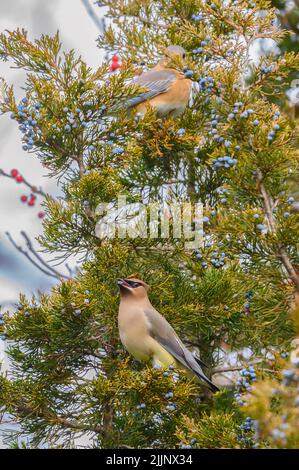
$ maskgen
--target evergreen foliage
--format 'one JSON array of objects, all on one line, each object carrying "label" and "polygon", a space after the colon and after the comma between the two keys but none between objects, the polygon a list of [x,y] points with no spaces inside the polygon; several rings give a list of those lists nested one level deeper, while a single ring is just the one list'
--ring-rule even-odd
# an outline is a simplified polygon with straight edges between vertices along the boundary
[{"label": "evergreen foliage", "polygon": [[[100,3],[108,7],[109,28],[99,39],[99,45],[109,51],[118,51],[124,64],[120,73],[111,74],[107,63],[92,71],[73,51],[62,53],[59,36],[43,36],[33,43],[22,30],[0,34],[0,57],[27,71],[24,100],[17,104],[13,89],[6,85],[1,111],[9,114],[19,125],[28,160],[36,155],[61,186],[62,196],[58,199],[48,196],[45,201],[44,233],[39,240],[43,249],[64,259],[73,254],[82,256],[82,270],[75,279],[61,281],[50,294],[31,299],[22,296],[14,314],[6,313],[1,321],[0,330],[6,339],[10,365],[9,374],[0,376],[0,408],[21,424],[16,436],[28,436],[29,446],[72,447],[79,436],[88,436],[91,447],[206,447],[235,447],[278,446],[295,447],[298,443],[298,430],[295,426],[298,372],[293,373],[292,392],[280,381],[296,331],[293,316],[294,292],[299,290],[297,239],[299,213],[293,210],[292,189],[298,175],[298,134],[295,121],[279,110],[276,101],[283,97],[288,75],[299,68],[299,56],[293,52],[264,56],[252,62],[255,40],[269,38],[280,41],[285,33],[275,25],[275,11],[268,0],[259,0],[252,3],[241,0],[205,2],[200,0],[108,0]],[[248,379],[227,385],[214,396],[209,396],[181,372],[158,370],[136,362],[122,349],[117,328],[118,296],[116,278],[136,273],[151,285],[150,297],[153,304],[169,321],[189,347],[197,349],[208,367],[207,372],[217,380],[229,353],[234,354]],[[119,194],[127,196],[128,202],[202,202],[204,209],[204,242],[201,248],[192,252],[184,248],[185,240],[128,238],[100,239],[95,233],[98,204],[108,202],[114,208]],[[199,91],[192,106],[180,118],[160,120],[151,109],[142,120],[127,112],[121,104],[143,90],[127,82],[144,63],[149,68],[157,62],[165,46],[178,43],[187,50],[186,63],[174,59],[172,65],[198,83]],[[277,427],[282,412],[292,429],[290,437],[273,440],[273,426]],[[272,388],[281,389],[287,396],[284,404],[268,412]],[[248,361],[242,354],[243,348],[250,348],[253,354]],[[247,417],[258,421],[257,429]]]}]

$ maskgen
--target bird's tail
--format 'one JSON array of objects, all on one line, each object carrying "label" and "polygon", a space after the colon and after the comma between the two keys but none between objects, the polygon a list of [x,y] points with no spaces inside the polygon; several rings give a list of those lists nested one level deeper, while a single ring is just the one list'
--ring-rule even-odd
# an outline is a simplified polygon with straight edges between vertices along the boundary
[{"label": "bird's tail", "polygon": [[221,390],[210,380],[206,378],[205,380],[210,390],[214,393],[218,392],[219,391]]},{"label": "bird's tail", "polygon": [[202,373],[200,374],[196,372],[198,371],[194,371],[194,372],[201,382],[204,382],[213,393],[215,393],[220,390],[211,380]]},{"label": "bird's tail", "polygon": [[219,391],[219,389],[204,373],[201,368],[199,360],[196,358],[188,351],[189,355],[185,354],[187,361],[187,363],[193,373],[197,376],[201,383],[203,383],[214,393],[218,391]]}]

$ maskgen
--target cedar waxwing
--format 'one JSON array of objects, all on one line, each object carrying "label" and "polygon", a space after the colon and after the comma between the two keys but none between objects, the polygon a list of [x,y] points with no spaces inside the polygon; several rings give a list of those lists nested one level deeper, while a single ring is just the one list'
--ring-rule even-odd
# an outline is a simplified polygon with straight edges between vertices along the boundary
[{"label": "cedar waxwing", "polygon": [[194,357],[190,351],[186,348],[174,330],[163,316],[156,311],[150,302],[147,294],[149,287],[145,282],[135,278],[126,278],[117,281],[120,290],[121,298],[119,309],[118,322],[120,337],[123,345],[137,360],[144,361],[152,360],[153,364],[167,369],[171,365],[183,368],[193,375],[196,375],[200,382],[214,392],[219,390],[204,373],[201,367],[204,363],[199,359]]},{"label": "cedar waxwing", "polygon": [[183,113],[189,102],[192,98],[193,93],[196,87],[190,79],[185,78],[183,73],[168,67],[169,60],[173,57],[177,56],[185,59],[186,54],[185,50],[180,46],[170,46],[166,48],[164,57],[159,62],[156,66],[149,71],[143,73],[133,79],[132,83],[148,89],[149,90],[133,98],[127,100],[124,105],[128,109],[133,109],[141,115],[145,114],[149,104],[156,112],[158,117],[171,116],[178,116]]}]

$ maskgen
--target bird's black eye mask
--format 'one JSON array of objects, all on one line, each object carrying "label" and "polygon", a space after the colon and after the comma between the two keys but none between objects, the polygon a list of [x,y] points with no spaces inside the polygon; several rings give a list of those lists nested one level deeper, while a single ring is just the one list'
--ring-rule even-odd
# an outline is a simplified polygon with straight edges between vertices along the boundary
[{"label": "bird's black eye mask", "polygon": [[141,286],[141,283],[135,281],[127,280],[125,281],[131,286],[129,287],[136,288]]}]

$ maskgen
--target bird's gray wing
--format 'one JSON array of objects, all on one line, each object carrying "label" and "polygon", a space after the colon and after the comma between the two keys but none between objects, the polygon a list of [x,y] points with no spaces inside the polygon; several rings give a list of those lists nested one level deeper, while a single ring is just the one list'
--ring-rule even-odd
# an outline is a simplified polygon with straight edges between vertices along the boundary
[{"label": "bird's gray wing", "polygon": [[153,71],[146,72],[139,76],[133,79],[131,83],[134,85],[138,85],[147,89],[148,90],[133,98],[126,100],[125,105],[128,108],[135,106],[156,96],[167,91],[176,80],[176,74],[168,70],[151,70]]},{"label": "bird's gray wing", "polygon": [[218,389],[205,375],[197,361],[189,350],[184,345],[174,330],[164,317],[157,312],[154,308],[150,309],[146,309],[145,313],[149,326],[149,334],[160,344],[182,365],[193,372],[199,379],[207,384],[212,391],[217,391]]}]

